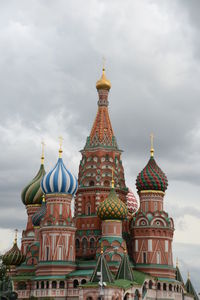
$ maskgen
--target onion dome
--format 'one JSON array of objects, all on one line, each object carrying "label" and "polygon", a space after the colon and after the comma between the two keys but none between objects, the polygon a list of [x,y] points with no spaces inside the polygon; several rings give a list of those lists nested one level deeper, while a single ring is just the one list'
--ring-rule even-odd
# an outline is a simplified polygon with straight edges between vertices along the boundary
[{"label": "onion dome", "polygon": [[125,219],[128,213],[127,207],[126,206],[118,197],[116,193],[114,188],[114,184],[112,184],[112,187],[110,192],[107,198],[102,202],[100,204],[98,207],[97,212],[98,217],[102,220],[121,220]]},{"label": "onion dome", "polygon": [[17,231],[16,229],[16,234],[14,242],[13,247],[3,255],[2,259],[4,264],[8,266],[13,265],[17,266],[24,262],[25,261],[25,257],[19,249],[17,245]]},{"label": "onion dome", "polygon": [[43,193],[41,188],[40,185],[42,179],[45,174],[44,163],[44,150],[42,150],[41,163],[40,168],[37,174],[32,180],[23,190],[21,194],[21,197],[22,201],[25,205],[36,204],[41,204],[42,202],[42,197]]},{"label": "onion dome", "polygon": [[103,68],[102,73],[102,75],[100,79],[96,82],[96,86],[97,90],[104,89],[109,91],[111,87],[111,83],[110,82],[106,77],[105,72],[105,68]]},{"label": "onion dome", "polygon": [[78,187],[78,183],[77,179],[65,166],[62,159],[62,150],[60,145],[59,154],[59,158],[56,165],[55,166],[51,171],[44,176],[41,182],[41,187],[43,191],[45,194],[58,193],[64,193],[74,195],[76,192]]},{"label": "onion dome", "polygon": [[46,204],[44,195],[43,194],[42,205],[35,213],[34,215],[33,213],[32,220],[33,226],[38,227],[36,226],[40,226],[40,223],[43,217],[45,216],[47,208],[46,209]]},{"label": "onion dome", "polygon": [[164,172],[160,169],[155,160],[154,157],[153,141],[152,140],[151,151],[151,156],[147,164],[144,169],[140,172],[138,176],[137,175],[136,185],[138,192],[145,190],[155,190],[165,192],[167,188],[168,184],[168,181],[166,176]]},{"label": "onion dome", "polygon": [[134,195],[131,189],[128,189],[128,192],[126,196],[127,204],[127,208],[129,213],[132,215],[138,210],[138,203],[135,196]]}]

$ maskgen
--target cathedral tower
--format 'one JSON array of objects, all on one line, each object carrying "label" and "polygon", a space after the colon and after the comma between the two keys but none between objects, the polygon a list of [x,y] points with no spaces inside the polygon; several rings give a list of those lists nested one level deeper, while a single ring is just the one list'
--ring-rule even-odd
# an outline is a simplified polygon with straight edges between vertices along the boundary
[{"label": "cathedral tower", "polygon": [[93,257],[95,254],[95,249],[97,242],[101,236],[101,221],[97,215],[97,209],[100,203],[106,199],[110,191],[112,175],[112,169],[114,169],[114,177],[116,188],[116,192],[121,200],[125,202],[125,198],[127,191],[124,176],[124,171],[121,159],[121,155],[122,151],[118,148],[117,142],[112,127],[108,110],[108,96],[111,85],[110,81],[106,77],[104,68],[103,67],[102,77],[97,81],[96,86],[98,94],[98,108],[95,120],[90,134],[86,142],[85,148],[81,151],[82,157],[79,168],[78,182],[79,186],[76,196],[75,203],[75,215],[77,231],[76,234],[76,250],[77,257]]},{"label": "cathedral tower", "polygon": [[157,164],[154,158],[153,140],[153,136],[151,136],[151,155],[149,161],[143,170],[139,174],[136,181],[136,185],[140,200],[140,207],[138,211],[135,215],[132,221],[133,252],[133,258],[136,264],[136,268],[155,276],[167,278],[175,278],[175,271],[173,267],[172,254],[172,246],[174,227],[173,219],[169,217],[167,212],[164,211],[163,202],[166,189],[168,185],[168,181],[166,176]]}]

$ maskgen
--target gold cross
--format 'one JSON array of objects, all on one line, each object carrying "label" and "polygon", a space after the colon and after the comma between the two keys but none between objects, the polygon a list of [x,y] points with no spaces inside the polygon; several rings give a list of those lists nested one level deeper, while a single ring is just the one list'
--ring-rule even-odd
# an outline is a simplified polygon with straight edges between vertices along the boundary
[{"label": "gold cross", "polygon": [[42,151],[41,160],[41,164],[44,164],[44,150],[45,144],[43,140],[42,139],[41,145],[42,143]]},{"label": "gold cross", "polygon": [[59,158],[63,157],[62,156],[62,151],[63,153],[62,148],[63,142],[63,138],[61,135],[59,138],[60,149],[59,150]]},{"label": "gold cross", "polygon": [[14,244],[17,244],[17,237],[18,229],[15,229],[15,235]]},{"label": "gold cross", "polygon": [[155,156],[154,155],[154,134],[152,133],[150,134],[151,146],[151,151],[150,149],[151,157]]}]

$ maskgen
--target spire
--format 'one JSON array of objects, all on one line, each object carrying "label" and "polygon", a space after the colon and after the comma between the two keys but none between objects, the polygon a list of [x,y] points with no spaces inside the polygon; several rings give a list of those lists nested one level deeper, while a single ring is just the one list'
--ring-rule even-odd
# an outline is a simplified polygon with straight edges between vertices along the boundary
[{"label": "spire", "polygon": [[101,248],[101,253],[98,258],[97,263],[97,264],[93,273],[91,277],[90,282],[95,282],[97,283],[101,281],[104,282],[113,283],[114,281],[111,272],[109,268],[103,252],[103,248]]},{"label": "spire", "polygon": [[154,134],[152,133],[150,134],[151,144],[151,150],[150,148],[151,157],[154,157]]},{"label": "spire", "polygon": [[15,229],[15,234],[14,245],[17,244],[17,239],[18,229]]},{"label": "spire", "polygon": [[63,153],[62,149],[63,139],[60,135],[59,140],[59,146],[60,144],[59,153],[59,158],[62,158],[62,151]]},{"label": "spire", "polygon": [[124,253],[124,255],[121,261],[116,277],[116,279],[122,279],[127,280],[134,281],[133,273],[130,265],[129,259],[127,254],[127,250],[125,248]]},{"label": "spire", "polygon": [[194,300],[199,300],[199,298],[191,282],[190,278],[190,274],[188,271],[188,278],[186,283],[185,286],[187,293],[188,293],[193,296],[194,296]]},{"label": "spire", "polygon": [[178,269],[178,264],[179,264],[178,260],[178,256],[176,259],[176,266]]},{"label": "spire", "polygon": [[184,285],[184,282],[180,271],[178,265],[178,258],[177,256],[176,263],[176,280],[180,282]]},{"label": "spire", "polygon": [[45,145],[44,141],[41,142],[42,146],[42,150],[41,161],[41,165],[44,165],[44,149]]}]

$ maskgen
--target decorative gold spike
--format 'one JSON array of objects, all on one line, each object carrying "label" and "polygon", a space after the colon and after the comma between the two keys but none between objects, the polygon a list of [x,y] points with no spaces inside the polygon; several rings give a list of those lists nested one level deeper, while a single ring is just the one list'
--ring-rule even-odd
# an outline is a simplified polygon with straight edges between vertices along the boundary
[{"label": "decorative gold spike", "polygon": [[104,56],[102,57],[103,65],[103,70],[105,70],[105,64],[106,60]]},{"label": "decorative gold spike", "polygon": [[59,146],[60,144],[59,153],[59,158],[62,158],[62,154],[63,150],[62,152],[63,139],[61,135],[59,138]]},{"label": "decorative gold spike", "polygon": [[45,202],[45,195],[43,193],[42,198],[42,202]]},{"label": "decorative gold spike", "polygon": [[112,176],[111,187],[114,188],[114,168],[112,168]]},{"label": "decorative gold spike", "polygon": [[44,149],[45,145],[44,141],[41,142],[42,146],[42,151],[41,160],[41,164],[44,165]]},{"label": "decorative gold spike", "polygon": [[18,229],[15,229],[15,235],[14,244],[17,244],[17,239]]},{"label": "decorative gold spike", "polygon": [[188,278],[190,281],[190,272],[188,270]]},{"label": "decorative gold spike", "polygon": [[103,246],[101,242],[101,252],[100,252],[102,256],[103,252]]},{"label": "decorative gold spike", "polygon": [[151,157],[154,157],[154,134],[152,133],[150,135],[151,145],[150,154],[151,152]]},{"label": "decorative gold spike", "polygon": [[178,256],[176,259],[176,266],[177,268],[179,264],[178,260]]}]

